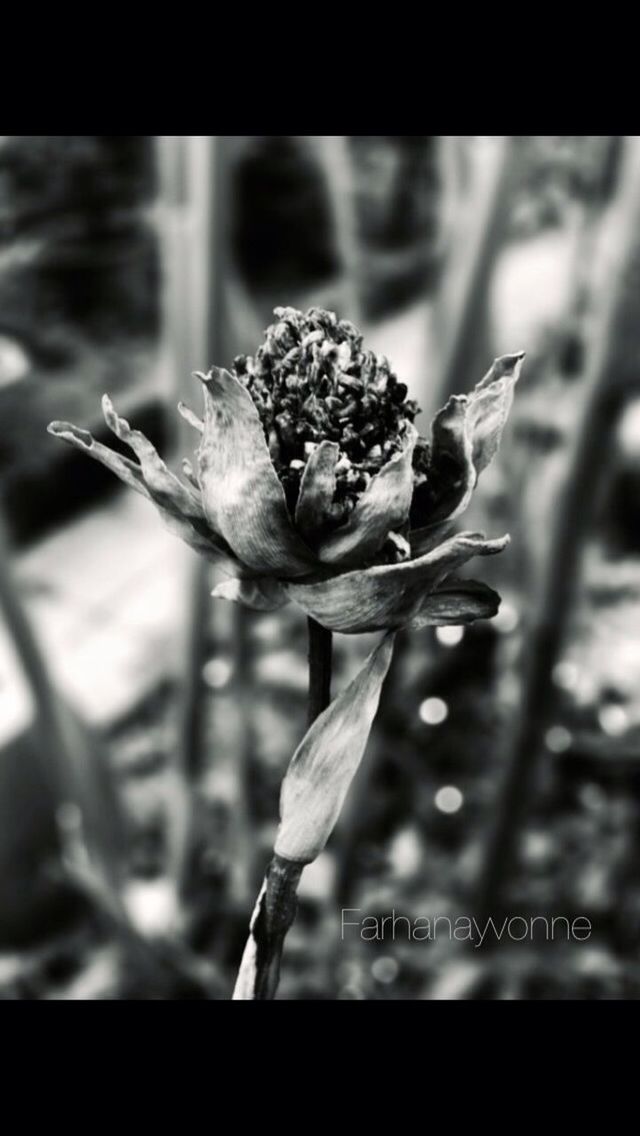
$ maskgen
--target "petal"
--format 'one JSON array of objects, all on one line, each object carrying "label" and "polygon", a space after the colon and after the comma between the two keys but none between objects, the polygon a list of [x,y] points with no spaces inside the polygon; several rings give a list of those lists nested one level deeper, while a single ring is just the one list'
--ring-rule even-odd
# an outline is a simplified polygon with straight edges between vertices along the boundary
[{"label": "petal", "polygon": [[454,625],[470,623],[478,619],[491,618],[497,614],[501,600],[500,596],[492,589],[482,582],[450,576],[436,591],[427,595],[408,626],[412,629],[419,629],[426,626]]},{"label": "petal", "polygon": [[431,455],[425,481],[415,489],[412,505],[411,520],[414,527],[430,525],[447,519],[451,520],[464,510],[469,501],[476,482],[472,445],[467,426],[468,401],[466,396],[452,396],[434,418],[431,427]]},{"label": "petal", "polygon": [[[184,515],[179,501],[174,501],[166,491],[159,496],[146,482],[143,467],[100,443],[96,442],[91,433],[66,422],[52,422],[48,427],[48,432],[87,454],[108,468],[127,485],[154,502],[163,521],[169,530],[178,536],[197,552],[216,564],[224,561],[225,569],[232,574],[239,573],[242,569],[219,538],[210,532],[204,520],[198,520],[197,528],[190,518]],[[156,454],[157,461],[161,463],[161,458]]]},{"label": "petal", "polygon": [[77,427],[70,423],[58,421],[53,421],[48,425],[47,429],[50,434],[63,440],[92,457],[114,473],[126,484],[149,499],[150,494],[144,483],[144,479],[139,465],[112,450],[95,440],[89,431]]},{"label": "petal", "polygon": [[199,450],[199,476],[205,512],[215,530],[221,532],[239,559],[257,572],[287,577],[307,574],[316,560],[295,530],[290,519],[282,486],[273,467],[258,412],[247,390],[227,371],[213,368],[207,376],[200,375],[205,391],[205,428]]},{"label": "petal", "polygon": [[487,541],[481,533],[466,532],[456,535],[416,560],[353,571],[312,583],[286,583],[285,588],[291,599],[326,628],[347,634],[384,630],[404,626],[416,617],[427,595],[436,590],[446,577],[475,555],[489,555],[501,552],[509,542],[509,537]]},{"label": "petal", "polygon": [[339,447],[337,443],[325,440],[318,445],[309,458],[303,472],[295,515],[296,526],[304,538],[310,542],[323,529],[331,515],[331,508],[336,487],[336,478],[335,469],[339,456]]},{"label": "petal", "polygon": [[418,431],[408,422],[403,448],[388,461],[372,479],[353,510],[347,522],[336,530],[319,545],[318,556],[325,563],[343,565],[366,560],[379,550],[391,530],[400,529],[407,522],[413,491],[413,475],[412,460]]},{"label": "petal", "polygon": [[441,523],[427,526],[421,529],[415,529],[409,533],[409,538],[412,558],[416,559],[431,551],[444,542],[450,534],[453,526],[452,522],[446,521]]},{"label": "petal", "polygon": [[473,462],[478,475],[490,463],[498,449],[504,427],[513,402],[515,385],[519,377],[525,355],[521,352],[511,355],[506,355],[496,359],[486,376],[479,383],[470,397],[468,418],[473,450]]},{"label": "petal", "polygon": [[382,684],[387,673],[393,652],[394,635],[388,633],[367,659],[357,676],[349,685],[312,724],[292,759],[283,782],[280,800],[280,824],[275,844],[275,853],[287,859],[310,864],[323,849],[333,829],[350,785],[362,758],[378,706]]},{"label": "petal", "polygon": [[513,402],[514,388],[520,374],[524,352],[499,357],[470,395],[452,396],[444,408],[437,413],[431,426],[431,456],[425,481],[416,488],[412,504],[411,522],[415,528],[457,517],[467,506],[479,475],[491,461],[498,449],[503,429]]},{"label": "petal", "polygon": [[182,402],[179,402],[177,407],[180,414],[185,421],[195,429],[198,433],[202,434],[204,431],[204,423],[187,405]]},{"label": "petal", "polygon": [[196,489],[200,493],[199,485],[191,463],[188,459],[183,459],[182,464],[182,468],[183,474],[195,490]]},{"label": "petal", "polygon": [[265,578],[250,580],[231,579],[218,584],[210,594],[215,598],[219,598],[238,603],[253,610],[262,611],[271,611],[279,609],[289,602],[289,597],[280,583],[276,579]]},{"label": "petal", "polygon": [[182,516],[206,532],[204,511],[198,498],[191,488],[186,487],[168,468],[150,441],[140,431],[132,430],[128,422],[117,414],[108,395],[103,395],[102,405],[105,422],[117,437],[131,447],[138,458],[145,483],[156,503],[162,507],[166,508],[174,515]]}]

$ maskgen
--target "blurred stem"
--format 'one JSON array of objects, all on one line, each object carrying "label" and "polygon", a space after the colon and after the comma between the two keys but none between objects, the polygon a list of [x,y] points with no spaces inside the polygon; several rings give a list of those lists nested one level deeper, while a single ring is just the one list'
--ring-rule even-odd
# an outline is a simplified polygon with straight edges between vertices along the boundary
[{"label": "blurred stem", "polygon": [[205,725],[205,704],[202,674],[209,650],[208,631],[209,627],[210,587],[208,564],[200,559],[194,563],[189,604],[185,676],[182,703],[180,711],[181,766],[189,782],[193,783],[202,773],[204,729]]},{"label": "blurred stem", "polygon": [[[476,376],[482,375],[493,358],[489,312],[490,283],[508,219],[508,200],[517,163],[517,138],[497,137],[476,142],[484,151],[476,155],[470,172],[471,186],[461,191],[457,175],[455,198],[449,214],[443,218],[445,240],[449,246],[447,260],[440,287],[434,301],[433,316],[437,350],[439,378],[431,388],[419,391],[424,420],[428,421],[451,395],[469,390]],[[450,139],[441,149],[444,192],[451,187],[450,167],[460,159],[458,139]],[[453,163],[449,152],[456,151]]]},{"label": "blurred stem", "polygon": [[521,707],[505,755],[505,773],[479,877],[475,916],[480,924],[494,915],[515,859],[516,847],[539,757],[543,750],[543,738],[555,700],[552,669],[565,637],[582,552],[603,467],[603,456],[609,452],[614,425],[624,396],[624,383],[634,376],[630,346],[637,338],[638,294],[634,279],[640,255],[638,235],[640,220],[640,138],[626,138],[620,190],[601,235],[603,260],[597,282],[599,307],[594,322],[581,412],[574,436],[563,493],[550,520],[553,526],[546,563],[527,650]]},{"label": "blurred stem", "polygon": [[[274,854],[269,864],[251,922],[249,939],[242,960],[233,996],[234,1000],[270,1000],[274,998],[278,987],[282,954],[286,935],[294,921],[297,907],[297,890],[304,864]],[[332,633],[309,617],[308,625],[309,692],[308,697],[308,723],[310,726],[329,704],[331,696],[332,647]]]},{"label": "blurred stem", "polygon": [[122,816],[106,766],[96,740],[55,689],[36,636],[23,606],[10,563],[3,522],[0,517],[0,610],[33,696],[35,707],[34,727],[42,772],[51,787],[56,803],[70,801],[80,809],[91,837],[86,849],[97,878],[115,906],[120,905],[119,890],[122,869],[121,856],[123,836]]}]

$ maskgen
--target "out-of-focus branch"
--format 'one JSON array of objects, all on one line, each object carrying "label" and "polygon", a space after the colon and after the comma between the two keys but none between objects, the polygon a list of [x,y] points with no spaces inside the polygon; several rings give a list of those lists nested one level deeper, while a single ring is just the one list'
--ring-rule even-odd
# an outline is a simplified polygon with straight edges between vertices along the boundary
[{"label": "out-of-focus branch", "polygon": [[316,154],[324,174],[329,202],[332,214],[336,245],[343,263],[342,302],[340,316],[350,319],[359,324],[361,319],[359,276],[360,272],[360,251],[353,172],[353,160],[349,145],[349,139],[345,136],[322,136],[315,139]]},{"label": "out-of-focus branch", "polygon": [[87,848],[95,875],[104,891],[116,907],[120,904],[119,892],[122,876],[123,822],[105,764],[95,742],[86,728],[55,691],[34,633],[24,611],[11,569],[4,532],[0,530],[0,610],[13,641],[17,655],[34,697],[36,713],[34,727],[39,761],[45,778],[52,787],[54,798],[59,804],[68,803],[75,805],[84,818]]},{"label": "out-of-focus branch", "polygon": [[[427,422],[451,394],[467,391],[491,362],[494,353],[490,340],[488,318],[489,286],[497,255],[501,246],[508,214],[506,208],[514,169],[516,139],[507,136],[477,141],[483,148],[470,170],[470,184],[463,193],[458,185],[459,174],[455,140],[443,140],[440,149],[442,172],[442,192],[448,193],[453,179],[456,199],[450,211],[446,210],[442,218],[449,249],[441,283],[434,301],[433,324],[437,357],[435,366],[436,380],[429,389],[417,393]],[[426,369],[433,374],[432,364]]]},{"label": "out-of-focus branch", "polygon": [[636,332],[640,313],[634,278],[640,256],[640,138],[625,138],[619,194],[609,210],[603,227],[595,288],[596,304],[582,393],[582,406],[577,423],[564,488],[550,521],[552,531],[546,565],[533,616],[527,648],[522,701],[517,720],[506,745],[505,774],[479,875],[476,910],[480,922],[494,914],[513,864],[516,845],[554,700],[551,672],[566,631],[583,546],[606,453],[623,395],[622,383],[628,378],[629,354],[620,348]]},{"label": "out-of-focus branch", "polygon": [[[227,330],[228,317],[230,176],[236,140],[224,137],[161,138],[159,147],[165,272],[165,357],[170,368],[171,417],[182,424],[176,440],[179,457],[190,457],[198,441],[191,426],[175,414],[175,404],[180,400],[191,406],[195,389],[192,370],[206,370],[213,363],[227,363],[233,345]],[[181,800],[176,802],[169,819],[171,872],[181,892],[187,883],[193,826],[193,780],[203,772],[207,694],[202,674],[211,645],[211,628],[216,613],[211,609],[209,568],[204,560],[194,558],[190,577],[184,644],[178,677],[181,693],[178,715],[178,751],[176,763],[180,775]],[[242,829],[234,850],[234,880],[247,876],[245,889],[249,895],[250,849],[244,807],[240,807],[234,819]],[[247,744],[241,743],[235,766],[238,785],[236,795],[241,806],[244,796]],[[235,613],[234,650],[237,655],[247,634],[245,613],[239,608]],[[239,859],[246,865],[243,873]]]}]

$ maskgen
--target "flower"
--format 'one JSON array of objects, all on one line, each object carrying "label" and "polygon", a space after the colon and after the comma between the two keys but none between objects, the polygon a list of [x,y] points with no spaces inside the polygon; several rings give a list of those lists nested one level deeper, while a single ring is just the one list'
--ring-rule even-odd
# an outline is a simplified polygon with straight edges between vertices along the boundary
[{"label": "flower", "polygon": [[195,550],[220,567],[228,578],[211,593],[260,610],[273,610],[292,600],[327,629],[350,633],[466,622],[495,615],[500,601],[496,593],[482,583],[458,577],[458,569],[473,556],[502,552],[509,537],[489,541],[479,532],[452,533],[453,522],[468,504],[479,475],[496,454],[524,354],[501,356],[470,395],[453,396],[433,419],[429,440],[419,436],[413,423],[419,409],[384,358],[364,349],[362,337],[352,324],[316,307],[304,314],[291,308],[275,308],[276,319],[254,357],[238,356],[230,371],[215,367],[199,377],[204,389],[204,420],[181,403],[179,411],[201,435],[194,465],[183,461],[184,481],[170,471],[146,437],[117,415],[107,395],[103,400],[104,420],[116,436],[130,446],[138,462],[119,455],[70,423],[52,422],[48,431],[89,454],[154,503],[167,524]]}]

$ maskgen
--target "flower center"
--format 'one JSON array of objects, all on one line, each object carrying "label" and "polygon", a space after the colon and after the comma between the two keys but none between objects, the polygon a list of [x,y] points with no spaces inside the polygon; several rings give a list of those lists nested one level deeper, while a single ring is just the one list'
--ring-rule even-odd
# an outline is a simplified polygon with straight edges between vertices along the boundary
[{"label": "flower center", "polygon": [[386,358],[363,348],[363,338],[353,324],[319,308],[312,308],[305,314],[292,308],[275,308],[276,322],[266,330],[266,339],[253,356],[238,356],[234,361],[234,373],[245,384],[259,412],[275,468],[282,483],[290,510],[295,508],[304,466],[316,446],[325,439],[339,443],[340,456],[336,469],[336,489],[332,521],[337,524],[344,521],[373,476],[402,446],[406,422],[413,422],[419,410],[415,401],[407,399],[407,385],[398,381]]}]

